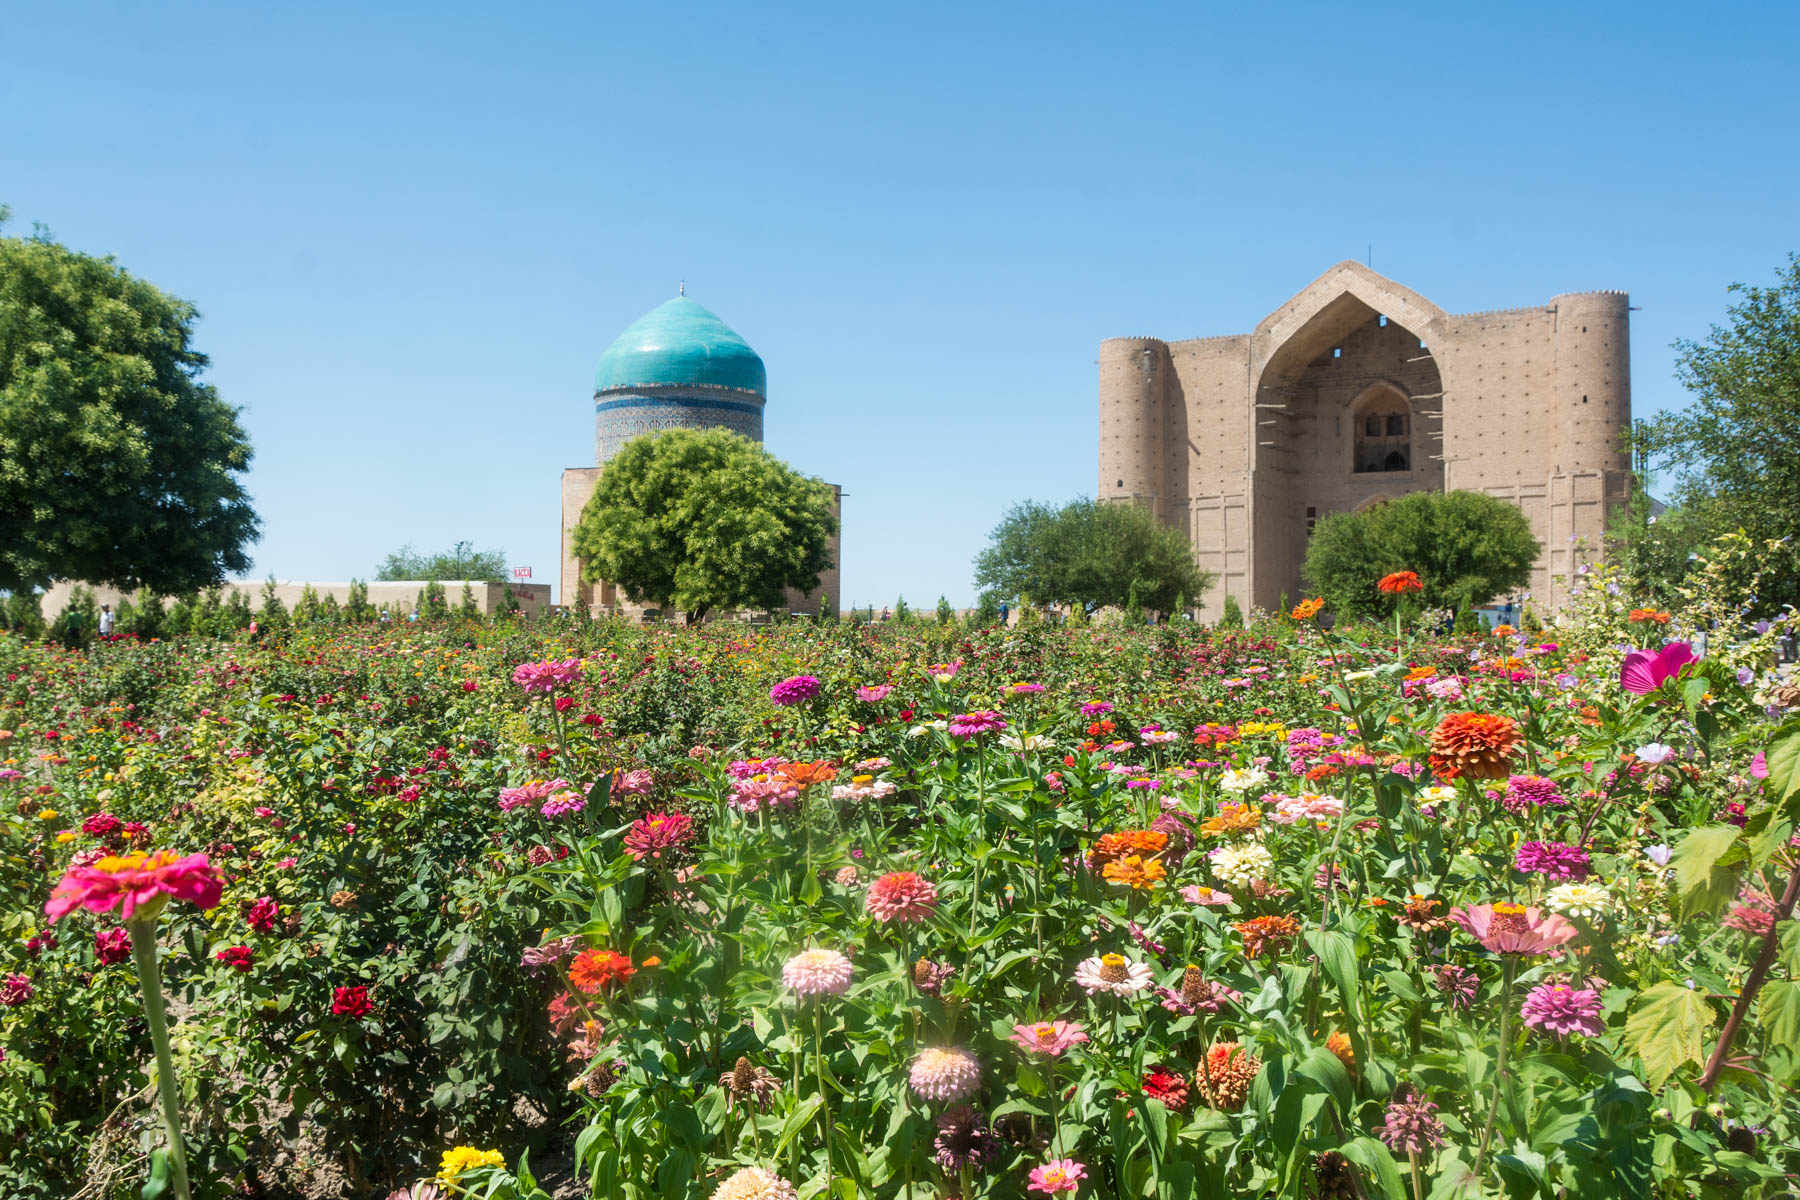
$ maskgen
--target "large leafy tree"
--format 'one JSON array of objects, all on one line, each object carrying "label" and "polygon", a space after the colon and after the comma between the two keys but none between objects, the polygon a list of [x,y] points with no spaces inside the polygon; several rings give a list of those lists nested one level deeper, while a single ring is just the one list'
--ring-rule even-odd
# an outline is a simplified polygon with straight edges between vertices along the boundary
[{"label": "large leafy tree", "polygon": [[217,584],[250,568],[245,550],[260,526],[239,477],[248,468],[252,451],[232,409],[199,377],[208,360],[192,348],[193,307],[126,273],[111,260],[71,251],[41,235],[26,239],[0,237],[0,590],[32,589],[64,577],[176,595]]},{"label": "large leafy tree", "polygon": [[506,571],[504,550],[476,550],[472,542],[460,540],[450,550],[427,554],[419,552],[410,544],[390,553],[379,567],[375,576],[378,581],[447,580],[503,581]]},{"label": "large leafy tree", "polygon": [[572,545],[586,581],[606,580],[620,587],[633,602],[674,606],[696,621],[715,608],[779,608],[789,587],[809,592],[819,587],[820,573],[831,566],[828,541],[835,527],[830,486],[787,467],[757,443],[727,430],[676,430],[632,438],[609,461],[573,533]]},{"label": "large leafy tree", "polygon": [[[1677,376],[1694,395],[1687,408],[1657,416],[1639,427],[1638,439],[1652,466],[1671,470],[1675,499],[1698,531],[1717,534],[1741,528],[1760,544],[1800,535],[1800,255],[1791,254],[1770,288],[1734,283],[1729,290],[1741,299],[1728,308],[1728,324],[1714,327],[1703,341],[1678,341]],[[1765,608],[1800,600],[1800,579],[1790,562],[1768,564],[1761,596]]]},{"label": "large leafy tree", "polygon": [[1170,612],[1182,598],[1197,599],[1212,583],[1210,576],[1195,565],[1188,543],[1179,531],[1161,524],[1149,511],[1132,504],[1105,503],[1082,497],[1060,507],[1027,501],[1009,510],[991,534],[990,545],[975,558],[976,587],[1004,597],[1082,606],[1088,613],[1106,606],[1128,607],[1131,603]]},{"label": "large leafy tree", "polygon": [[1301,572],[1311,590],[1345,613],[1371,616],[1391,614],[1396,599],[1379,591],[1376,584],[1387,574],[1409,570],[1418,573],[1425,590],[1404,602],[1459,609],[1491,600],[1526,584],[1541,548],[1522,512],[1500,499],[1473,491],[1417,492],[1363,511],[1327,515],[1313,530]]}]

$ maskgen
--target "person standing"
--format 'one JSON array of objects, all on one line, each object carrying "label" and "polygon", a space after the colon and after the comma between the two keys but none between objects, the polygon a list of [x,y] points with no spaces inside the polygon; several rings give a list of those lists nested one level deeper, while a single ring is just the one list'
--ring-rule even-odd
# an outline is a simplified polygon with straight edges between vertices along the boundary
[{"label": "person standing", "polygon": [[109,605],[102,605],[98,621],[98,632],[103,639],[113,636],[115,617]]}]

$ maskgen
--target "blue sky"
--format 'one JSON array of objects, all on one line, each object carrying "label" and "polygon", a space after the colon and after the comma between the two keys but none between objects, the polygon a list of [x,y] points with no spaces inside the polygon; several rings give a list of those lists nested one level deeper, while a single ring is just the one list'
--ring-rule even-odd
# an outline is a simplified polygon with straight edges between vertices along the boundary
[{"label": "blue sky", "polygon": [[1800,5],[1275,6],[841,5],[314,4],[65,4],[16,7],[6,19],[0,193],[21,233],[35,221],[196,303],[211,379],[243,413],[257,453],[249,484],[266,524],[254,574],[330,580],[369,574],[388,549],[475,540],[554,580],[560,468],[592,463],[592,368],[614,335],[687,281],[689,293],[742,333],[768,363],[767,445],[794,465],[845,485],[844,604],[971,602],[970,560],[1011,502],[1091,494],[1096,473],[1096,345],[1112,335],[1193,336],[1244,331],[1336,260],[1360,257],[1454,312],[1529,305],[1562,291],[1617,287],[1632,292],[1634,405],[1639,416],[1681,402],[1668,344],[1721,320],[1732,280],[1764,282],[1800,238],[1800,95],[1791,84]]}]

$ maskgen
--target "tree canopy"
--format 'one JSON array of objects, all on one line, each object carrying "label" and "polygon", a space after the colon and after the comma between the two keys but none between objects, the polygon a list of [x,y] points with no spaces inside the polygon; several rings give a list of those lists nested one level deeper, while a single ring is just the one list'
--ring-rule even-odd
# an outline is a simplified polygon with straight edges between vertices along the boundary
[{"label": "tree canopy", "polygon": [[130,275],[111,260],[69,250],[40,234],[28,239],[0,237],[0,590],[33,589],[64,578],[176,594],[214,585],[249,568],[246,546],[258,536],[259,522],[239,478],[253,456],[234,409],[198,378],[209,360],[191,346],[195,308]]},{"label": "tree canopy", "polygon": [[377,581],[444,580],[504,581],[506,573],[506,556],[503,550],[476,550],[471,541],[459,541],[449,550],[428,554],[420,553],[410,543],[388,554],[374,575]]},{"label": "tree canopy", "polygon": [[990,536],[990,545],[975,558],[976,587],[1004,598],[1025,597],[1035,601],[1082,606],[1089,613],[1101,607],[1137,605],[1167,612],[1182,598],[1197,599],[1213,581],[1194,564],[1190,547],[1180,531],[1161,524],[1150,512],[1133,504],[1103,503],[1083,497],[1060,507],[1029,501],[1010,509]]},{"label": "tree canopy", "polygon": [[[1732,284],[1730,291],[1742,298],[1728,309],[1728,322],[1700,341],[1678,341],[1677,377],[1694,397],[1685,409],[1663,413],[1638,427],[1639,448],[1654,467],[1671,469],[1675,501],[1698,538],[1741,528],[1759,544],[1800,535],[1800,255],[1791,253],[1772,287]],[[1800,601],[1800,579],[1786,563],[1769,565],[1761,598],[1766,605]]]},{"label": "tree canopy", "polygon": [[1312,533],[1301,572],[1309,588],[1344,613],[1369,616],[1390,615],[1398,598],[1380,592],[1376,585],[1387,574],[1409,570],[1418,574],[1425,589],[1407,602],[1463,610],[1525,585],[1541,548],[1521,510],[1500,499],[1473,491],[1413,493],[1360,512],[1331,514],[1319,521]]},{"label": "tree canopy", "polygon": [[809,593],[819,586],[821,572],[830,567],[829,539],[835,528],[830,485],[791,469],[756,442],[729,431],[675,429],[631,439],[606,465],[573,533],[572,546],[586,581],[611,581],[635,602],[674,606],[696,621],[715,608],[780,609],[788,587]]}]

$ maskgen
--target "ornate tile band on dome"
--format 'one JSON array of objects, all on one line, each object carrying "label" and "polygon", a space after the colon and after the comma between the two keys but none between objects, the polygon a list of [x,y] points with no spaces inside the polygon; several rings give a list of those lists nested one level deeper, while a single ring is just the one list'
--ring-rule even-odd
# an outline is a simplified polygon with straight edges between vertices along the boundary
[{"label": "ornate tile band on dome", "polygon": [[620,409],[638,408],[707,409],[743,413],[759,416],[763,413],[763,405],[755,402],[698,397],[686,398],[657,398],[638,396],[627,396],[619,398],[597,400],[595,404],[596,413]]},{"label": "ornate tile band on dome", "polygon": [[595,377],[595,393],[653,385],[697,385],[724,388],[766,396],[766,370],[762,360],[740,335],[700,304],[682,295],[659,306],[628,327],[602,355]]}]

